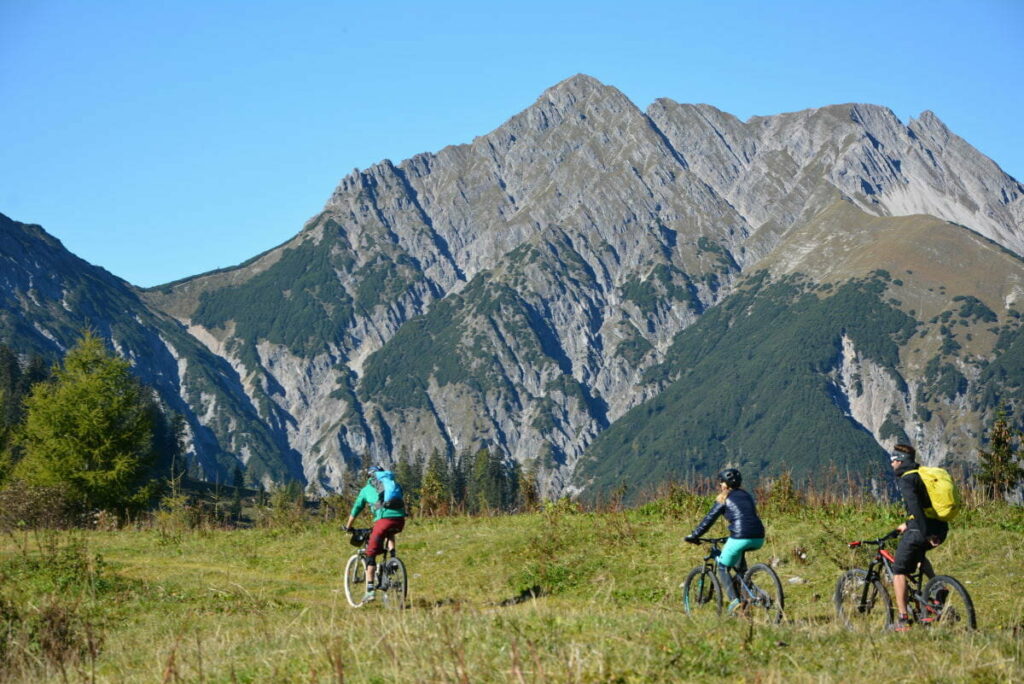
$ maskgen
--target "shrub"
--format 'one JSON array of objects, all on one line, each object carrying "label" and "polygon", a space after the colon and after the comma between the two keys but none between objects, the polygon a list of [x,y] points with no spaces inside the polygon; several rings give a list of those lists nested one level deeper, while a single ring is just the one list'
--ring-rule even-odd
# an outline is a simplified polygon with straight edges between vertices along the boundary
[{"label": "shrub", "polygon": [[65,487],[59,485],[53,486],[29,485],[22,481],[14,480],[0,491],[0,532],[9,533],[20,530],[43,529],[65,529],[81,525],[84,519],[82,507],[71,500]]}]

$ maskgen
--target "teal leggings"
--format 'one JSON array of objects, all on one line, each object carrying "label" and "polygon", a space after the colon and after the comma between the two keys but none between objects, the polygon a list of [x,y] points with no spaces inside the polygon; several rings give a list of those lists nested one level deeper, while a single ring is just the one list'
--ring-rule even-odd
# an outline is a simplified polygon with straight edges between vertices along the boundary
[{"label": "teal leggings", "polygon": [[750,539],[738,539],[730,538],[725,542],[718,560],[719,564],[728,566],[734,568],[738,567],[745,551],[752,551],[762,548],[765,542],[764,538]]},{"label": "teal leggings", "polygon": [[727,567],[738,568],[742,559],[744,552],[760,549],[764,544],[764,538],[750,539],[739,539],[729,538],[723,546],[718,560],[719,564],[719,578],[730,599],[738,599],[736,593],[728,574]]}]

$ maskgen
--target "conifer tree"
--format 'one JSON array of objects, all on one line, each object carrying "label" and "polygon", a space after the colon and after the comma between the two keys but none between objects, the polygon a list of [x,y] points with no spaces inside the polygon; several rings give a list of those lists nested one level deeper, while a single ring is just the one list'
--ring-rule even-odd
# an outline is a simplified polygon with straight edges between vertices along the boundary
[{"label": "conifer tree", "polygon": [[33,384],[43,381],[47,378],[48,372],[41,357],[35,355],[24,370],[15,352],[5,345],[0,345],[0,482],[3,482],[21,456],[21,450],[15,438],[18,429],[24,417],[24,401]]},{"label": "conifer tree", "polygon": [[[0,420],[0,485],[5,481],[13,463],[10,453],[9,443],[11,434],[13,430],[5,421]],[[0,407],[2,407],[6,399],[6,391],[0,386]]]},{"label": "conifer tree", "polygon": [[64,487],[72,497],[89,507],[124,513],[146,504],[155,492],[156,486],[150,475],[156,456],[153,441],[154,403],[144,388],[131,374],[128,362],[109,354],[100,338],[88,332],[68,353],[62,365],[54,369],[53,382],[35,383],[25,403],[26,413],[19,440],[24,449],[24,456],[14,469],[14,476],[30,484]]},{"label": "conifer tree", "polygon": [[474,454],[468,480],[467,493],[469,509],[471,513],[481,513],[497,508],[495,501],[496,488],[491,477],[491,455],[489,449],[483,447]]},{"label": "conifer tree", "polygon": [[459,507],[468,510],[470,506],[470,493],[469,472],[471,464],[471,459],[469,453],[464,451],[455,459],[451,462],[451,468],[450,483],[454,504]]},{"label": "conifer tree", "polygon": [[422,515],[428,516],[435,515],[443,515],[449,512],[453,500],[448,467],[439,451],[435,449],[427,462],[420,490],[420,496],[419,509]]},{"label": "conifer tree", "polygon": [[525,465],[517,469],[518,476],[516,506],[521,511],[531,511],[538,506],[540,499],[539,476],[539,459],[534,458],[528,461]]},{"label": "conifer tree", "polygon": [[20,397],[19,392],[21,385],[21,368],[17,357],[11,349],[5,345],[0,345],[0,425],[7,427],[12,427],[20,421]]},{"label": "conifer tree", "polygon": [[506,466],[502,451],[498,449],[483,448],[474,455],[469,481],[469,501],[472,512],[497,511],[509,511],[515,503],[516,470]]},{"label": "conifer tree", "polygon": [[408,451],[403,447],[395,467],[395,476],[397,481],[402,487],[405,504],[409,507],[415,507],[419,500],[422,483],[422,465],[419,458],[409,455]]},{"label": "conifer tree", "polygon": [[236,522],[240,520],[242,509],[242,490],[244,486],[244,478],[242,470],[240,466],[236,465],[233,471],[233,476],[232,483],[233,489],[229,511],[232,520]]},{"label": "conifer tree", "polygon": [[1024,479],[1024,469],[1021,465],[1018,452],[1014,447],[1014,442],[1021,440],[1021,433],[1013,434],[1004,409],[998,409],[989,437],[989,451],[979,450],[979,466],[978,481],[992,497],[1002,497]]}]

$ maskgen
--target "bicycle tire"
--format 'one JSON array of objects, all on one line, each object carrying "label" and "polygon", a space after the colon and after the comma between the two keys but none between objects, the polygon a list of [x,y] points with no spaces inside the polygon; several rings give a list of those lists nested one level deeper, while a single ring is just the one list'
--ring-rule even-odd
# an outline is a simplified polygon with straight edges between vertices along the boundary
[{"label": "bicycle tire", "polygon": [[723,605],[723,595],[721,586],[714,570],[704,566],[693,568],[686,578],[682,586],[682,596],[684,611],[688,614],[721,614]]},{"label": "bicycle tire", "polygon": [[833,600],[838,621],[848,629],[860,631],[872,631],[889,629],[893,620],[893,610],[891,597],[881,582],[875,578],[865,589],[867,581],[867,570],[857,568],[849,570],[841,575],[837,581]]},{"label": "bicycle tire", "polygon": [[394,557],[386,562],[381,566],[384,573],[384,585],[383,600],[387,608],[394,609],[403,609],[407,604],[408,578],[404,563],[400,558]]},{"label": "bicycle tire", "polygon": [[955,578],[944,575],[936,575],[927,582],[922,592],[924,598],[928,605],[921,607],[921,622],[928,625],[933,629],[939,629],[951,631],[974,631],[977,627],[976,615],[971,597],[964,586]]},{"label": "bicycle tire", "polygon": [[362,555],[357,553],[352,555],[347,561],[344,573],[344,589],[347,601],[353,607],[358,607],[362,605],[362,598],[366,589],[366,563]]},{"label": "bicycle tire", "polygon": [[758,563],[750,567],[744,576],[743,580],[751,590],[751,603],[747,611],[748,615],[756,622],[765,621],[770,624],[777,624],[782,621],[784,614],[784,597],[783,588],[780,578],[768,564]]}]

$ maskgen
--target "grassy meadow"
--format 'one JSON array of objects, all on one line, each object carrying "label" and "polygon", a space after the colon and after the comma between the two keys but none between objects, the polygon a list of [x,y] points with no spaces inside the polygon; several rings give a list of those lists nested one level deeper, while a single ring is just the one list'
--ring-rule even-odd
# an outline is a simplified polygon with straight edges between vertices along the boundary
[{"label": "grassy meadow", "polygon": [[[741,617],[689,617],[682,612],[678,589],[688,570],[700,562],[703,550],[681,543],[711,501],[676,490],[665,498],[627,511],[583,512],[568,504],[551,504],[538,513],[488,517],[414,518],[409,521],[398,548],[409,569],[411,608],[394,612],[377,605],[349,608],[340,583],[345,560],[352,550],[337,523],[309,520],[248,529],[181,529],[156,522],[133,530],[16,532],[0,539],[0,681],[223,682],[481,682],[820,681],[1024,681],[1024,509],[997,503],[973,506],[955,523],[948,542],[930,554],[938,571],[962,579],[972,594],[978,614],[979,631],[961,636],[916,629],[908,633],[848,633],[834,622],[831,596],[840,568],[866,562],[868,553],[848,551],[844,541],[879,536],[900,521],[900,507],[861,503],[817,505],[767,501],[761,508],[769,533],[767,546],[751,555],[751,562],[774,560],[786,591],[787,620],[779,626],[757,625]],[[726,532],[722,521],[711,533]]]}]

